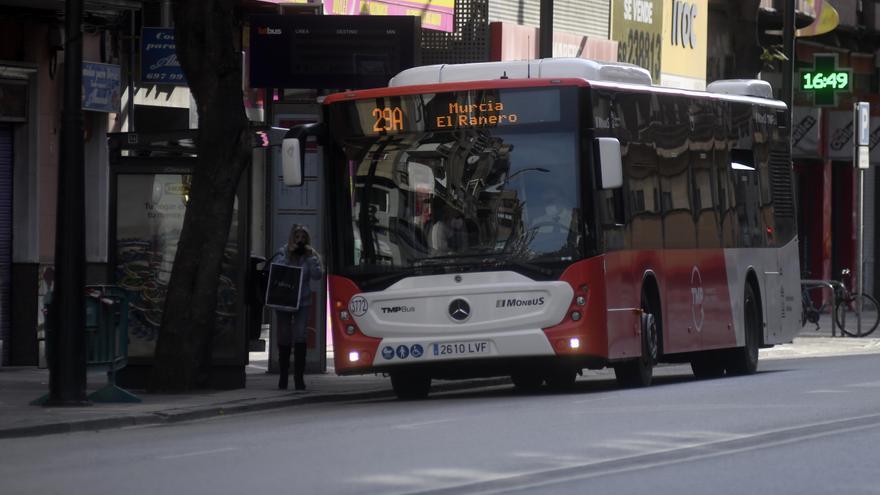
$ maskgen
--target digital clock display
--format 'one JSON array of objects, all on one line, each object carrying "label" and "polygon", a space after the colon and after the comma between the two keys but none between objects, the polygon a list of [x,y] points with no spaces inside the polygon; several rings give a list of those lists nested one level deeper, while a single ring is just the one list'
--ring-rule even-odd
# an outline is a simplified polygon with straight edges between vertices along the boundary
[{"label": "digital clock display", "polygon": [[846,91],[850,90],[850,75],[849,71],[838,71],[834,72],[801,72],[801,82],[800,89],[805,91],[828,90],[839,90]]},{"label": "digital clock display", "polygon": [[812,67],[806,67],[799,71],[797,87],[801,91],[812,94],[814,104],[818,106],[836,106],[839,93],[852,93],[854,83],[852,69],[840,67],[837,53],[817,53],[813,55],[814,60]]}]

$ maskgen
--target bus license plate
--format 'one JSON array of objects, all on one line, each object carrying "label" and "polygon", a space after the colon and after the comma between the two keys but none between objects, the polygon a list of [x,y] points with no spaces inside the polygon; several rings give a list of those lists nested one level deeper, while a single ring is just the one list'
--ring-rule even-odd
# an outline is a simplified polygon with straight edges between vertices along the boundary
[{"label": "bus license plate", "polygon": [[474,341],[470,342],[433,343],[433,352],[434,356],[452,356],[478,354],[484,354],[489,353],[489,341]]}]

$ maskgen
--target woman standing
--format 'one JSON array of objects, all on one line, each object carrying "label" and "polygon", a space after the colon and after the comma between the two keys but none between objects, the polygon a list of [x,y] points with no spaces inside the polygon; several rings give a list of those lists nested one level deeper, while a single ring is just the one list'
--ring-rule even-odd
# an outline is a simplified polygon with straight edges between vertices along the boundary
[{"label": "woman standing", "polygon": [[294,225],[291,229],[287,244],[281,248],[274,258],[276,263],[303,268],[299,305],[296,311],[275,310],[277,325],[276,339],[278,344],[280,373],[278,389],[287,389],[290,363],[291,347],[293,347],[294,361],[294,382],[296,391],[306,389],[303,377],[305,366],[307,339],[306,325],[308,318],[311,301],[310,281],[321,279],[323,272],[319,256],[310,244],[310,234],[304,225]]}]

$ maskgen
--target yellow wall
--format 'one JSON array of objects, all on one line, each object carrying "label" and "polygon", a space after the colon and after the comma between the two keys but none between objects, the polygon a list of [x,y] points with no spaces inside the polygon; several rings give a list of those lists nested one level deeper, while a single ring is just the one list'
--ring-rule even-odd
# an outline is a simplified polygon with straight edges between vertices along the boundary
[{"label": "yellow wall", "polygon": [[[699,80],[705,88],[707,51],[708,0],[663,0],[663,20],[661,62],[661,84],[670,85],[663,81],[663,75]],[[677,27],[677,43],[673,44],[673,27]],[[674,23],[673,15],[677,13],[678,23]],[[678,12],[673,11],[677,4]],[[688,26],[692,32],[688,34]]]}]

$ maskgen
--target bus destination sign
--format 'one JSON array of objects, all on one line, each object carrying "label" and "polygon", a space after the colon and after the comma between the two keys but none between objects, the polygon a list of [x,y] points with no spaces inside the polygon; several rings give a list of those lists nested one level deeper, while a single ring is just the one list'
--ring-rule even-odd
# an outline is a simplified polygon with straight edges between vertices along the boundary
[{"label": "bus destination sign", "polygon": [[[456,129],[480,127],[492,127],[505,124],[516,124],[520,118],[517,113],[506,112],[504,103],[490,101],[486,103],[474,104],[463,104],[456,102],[448,104],[448,112],[432,116],[435,129]],[[406,132],[407,130],[404,125],[404,112],[400,106],[382,107],[374,106],[371,112],[374,119],[372,131],[376,133],[389,132]]]},{"label": "bus destination sign", "polygon": [[489,128],[541,123],[555,123],[561,120],[561,94],[567,88],[531,89],[500,90],[411,95],[356,101],[354,110],[359,114],[358,121],[362,123],[362,129],[355,134],[370,135],[447,130]]},{"label": "bus destination sign", "polygon": [[505,113],[505,105],[500,102],[490,101],[486,103],[470,104],[449,103],[447,114],[435,116],[437,129],[446,128],[461,128],[495,126],[505,123],[514,124],[519,120],[518,113]]}]

